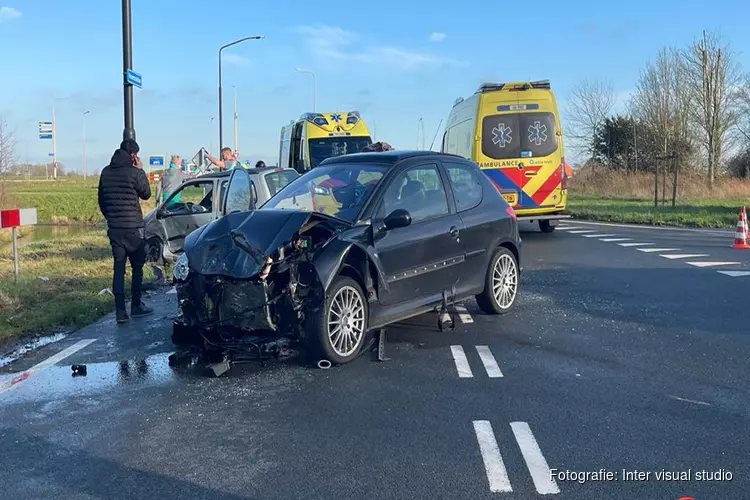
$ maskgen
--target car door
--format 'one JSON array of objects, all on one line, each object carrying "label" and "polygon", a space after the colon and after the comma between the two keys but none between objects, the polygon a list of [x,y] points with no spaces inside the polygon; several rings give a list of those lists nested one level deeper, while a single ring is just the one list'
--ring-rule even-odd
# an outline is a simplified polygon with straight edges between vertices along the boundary
[{"label": "car door", "polygon": [[238,211],[246,211],[254,209],[255,205],[252,194],[254,186],[249,173],[244,169],[240,168],[233,170],[229,180],[223,202],[221,213],[224,215]]},{"label": "car door", "polygon": [[157,217],[163,225],[167,239],[166,244],[170,252],[175,253],[182,252],[185,237],[199,227],[208,223],[214,219],[214,203],[213,199],[214,183],[213,179],[205,179],[185,183],[171,195],[159,210]]},{"label": "car door", "polygon": [[494,224],[499,214],[489,212],[482,209],[483,194],[483,183],[480,176],[484,175],[480,170],[470,163],[459,161],[441,160],[455,201],[456,211],[463,224],[462,239],[465,249],[465,261],[462,279],[458,287],[458,292],[464,294],[470,291],[480,290],[484,285],[488,256],[488,242],[492,240],[488,236],[493,230]]},{"label": "car door", "polygon": [[[383,192],[375,220],[376,233],[374,239],[374,246],[384,271],[389,288],[380,298],[380,304],[387,307],[399,304],[406,309],[417,307],[439,300],[443,291],[452,289],[460,277],[464,258],[464,250],[461,238],[461,220],[449,204],[449,198],[437,163],[431,162],[408,167],[395,176]],[[388,215],[399,209],[408,211],[412,222],[404,227],[386,228],[385,224]]]}]

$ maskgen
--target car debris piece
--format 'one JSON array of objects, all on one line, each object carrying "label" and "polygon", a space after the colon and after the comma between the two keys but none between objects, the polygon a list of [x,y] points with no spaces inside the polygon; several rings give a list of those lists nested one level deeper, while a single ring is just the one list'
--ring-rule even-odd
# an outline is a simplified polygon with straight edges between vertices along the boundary
[{"label": "car debris piece", "polygon": [[325,370],[330,368],[332,366],[330,361],[325,359],[320,359],[317,364],[318,368]]},{"label": "car debris piece", "polygon": [[386,330],[387,329],[383,328],[379,330],[378,337],[378,349],[377,353],[378,361],[388,361],[391,359],[386,356],[385,352],[386,340]]},{"label": "car debris piece", "polygon": [[87,366],[84,364],[73,364],[71,367],[72,372],[72,376],[76,377],[77,376],[86,376],[87,374]]},{"label": "car debris piece", "polygon": [[215,363],[208,365],[208,369],[212,372],[215,377],[219,377],[228,372],[231,368],[229,359],[226,356],[221,362]]}]

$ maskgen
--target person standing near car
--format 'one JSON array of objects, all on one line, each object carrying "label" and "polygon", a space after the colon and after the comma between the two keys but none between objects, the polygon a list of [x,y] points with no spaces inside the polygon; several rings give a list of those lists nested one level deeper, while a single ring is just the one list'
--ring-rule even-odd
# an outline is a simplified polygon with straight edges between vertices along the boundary
[{"label": "person standing near car", "polygon": [[[174,191],[178,189],[183,182],[187,179],[187,175],[183,171],[180,166],[180,155],[173,155],[169,165],[162,175],[160,182],[161,202],[165,202]],[[180,200],[180,193],[172,200],[177,204]]]},{"label": "person standing near car", "polygon": [[227,147],[221,148],[221,158],[220,160],[210,155],[207,155],[208,160],[214,165],[218,167],[223,170],[232,170],[240,165],[231,149],[232,148]]},{"label": "person standing near car", "polygon": [[117,323],[126,323],[129,319],[126,308],[125,295],[125,273],[127,260],[130,261],[132,271],[131,294],[131,315],[135,317],[149,315],[154,311],[142,302],[141,291],[145,258],[145,245],[143,221],[140,200],[148,200],[151,196],[150,185],[138,154],[139,146],[135,140],[125,139],[114,153],[108,166],[104,167],[100,175],[98,189],[98,201],[99,207],[107,222],[109,238],[114,260],[112,289],[115,299]]}]

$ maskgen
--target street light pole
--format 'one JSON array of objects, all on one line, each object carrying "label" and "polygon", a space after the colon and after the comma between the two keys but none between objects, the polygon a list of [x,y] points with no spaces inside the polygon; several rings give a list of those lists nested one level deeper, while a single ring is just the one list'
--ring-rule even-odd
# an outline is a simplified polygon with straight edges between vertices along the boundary
[{"label": "street light pole", "polygon": [[57,100],[65,100],[69,97],[53,97],[52,112],[52,133],[53,173],[53,179],[57,180],[57,170],[56,147],[56,127],[55,108],[55,104]]},{"label": "street light pole", "polygon": [[316,106],[316,76],[313,71],[299,68],[295,68],[295,72],[296,71],[300,73],[310,74],[312,77],[312,96],[313,100],[312,111],[314,114]]},{"label": "street light pole", "polygon": [[86,116],[91,112],[88,110],[83,113],[83,144],[82,161],[83,175],[85,181],[87,177],[86,158]]},{"label": "street light pole", "polygon": [[[242,42],[249,40],[259,40],[264,38],[263,34],[262,35],[251,36],[236,40],[220,47],[218,55],[218,111],[219,133],[219,149],[223,148],[223,125],[222,102],[222,61],[221,56],[224,49]],[[124,2],[130,0],[122,0]]]},{"label": "street light pole", "polygon": [[132,34],[131,11],[131,0],[122,0],[122,30],[123,52],[123,75],[124,97],[124,121],[123,140],[131,139],[135,141],[136,137],[134,126],[133,99],[133,86],[129,84],[125,81],[127,71],[132,69]]},{"label": "street light pole", "polygon": [[233,86],[234,100],[234,110],[233,123],[234,127],[233,134],[233,148],[236,153],[238,150],[238,123],[237,100],[237,95],[236,88],[237,87]]}]

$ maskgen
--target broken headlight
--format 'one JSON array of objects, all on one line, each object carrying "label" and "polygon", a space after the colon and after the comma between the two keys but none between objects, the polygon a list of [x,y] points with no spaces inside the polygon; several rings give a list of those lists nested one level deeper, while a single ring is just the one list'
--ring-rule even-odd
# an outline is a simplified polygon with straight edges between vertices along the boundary
[{"label": "broken headlight", "polygon": [[187,279],[189,272],[189,264],[187,255],[184,252],[178,259],[174,266],[173,272],[173,276],[175,280],[179,281],[183,281]]}]

